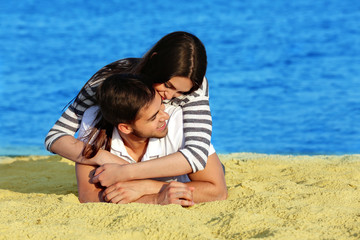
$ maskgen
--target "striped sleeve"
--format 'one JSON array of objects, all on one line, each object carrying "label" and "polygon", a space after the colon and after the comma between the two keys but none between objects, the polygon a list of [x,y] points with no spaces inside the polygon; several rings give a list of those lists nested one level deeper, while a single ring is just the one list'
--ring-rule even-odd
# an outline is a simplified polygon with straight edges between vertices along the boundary
[{"label": "striped sleeve", "polygon": [[99,85],[97,84],[82,89],[78,96],[75,100],[66,110],[56,122],[54,126],[50,130],[47,135],[45,139],[45,146],[48,151],[51,151],[51,145],[62,136],[71,135],[73,137],[78,130],[85,110],[94,105],[96,101],[95,98],[96,87]]},{"label": "striped sleeve", "polygon": [[125,59],[118,60],[105,66],[95,73],[89,80],[85,85],[85,86],[80,92],[75,100],[67,109],[60,118],[50,130],[45,139],[45,146],[48,151],[51,151],[51,145],[58,139],[63,136],[68,135],[74,136],[78,130],[80,126],[84,112],[91,106],[95,105],[96,101],[96,90],[99,85],[106,79],[106,77],[112,74],[126,72],[139,62],[139,58],[127,58]]},{"label": "striped sleeve", "polygon": [[200,89],[189,95],[184,97],[179,105],[182,106],[183,112],[184,130],[185,146],[180,151],[188,161],[192,168],[193,172],[196,172],[204,169],[206,165],[211,141],[212,129],[212,120],[209,103],[208,88],[207,81],[204,77],[203,83]]}]

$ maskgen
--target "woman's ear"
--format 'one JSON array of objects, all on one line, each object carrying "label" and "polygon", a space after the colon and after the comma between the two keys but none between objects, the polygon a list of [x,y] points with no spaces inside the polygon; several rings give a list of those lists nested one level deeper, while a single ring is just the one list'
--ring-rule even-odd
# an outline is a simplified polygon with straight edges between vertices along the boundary
[{"label": "woman's ear", "polygon": [[117,127],[118,131],[123,133],[126,134],[130,134],[132,131],[132,127],[128,124],[123,123],[119,123]]}]

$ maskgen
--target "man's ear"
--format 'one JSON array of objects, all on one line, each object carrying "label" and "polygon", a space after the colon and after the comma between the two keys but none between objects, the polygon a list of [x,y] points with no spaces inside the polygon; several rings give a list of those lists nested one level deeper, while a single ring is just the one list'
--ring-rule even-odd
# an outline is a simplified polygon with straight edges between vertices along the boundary
[{"label": "man's ear", "polygon": [[128,124],[123,123],[119,123],[117,127],[118,131],[119,131],[125,134],[130,134],[132,131],[132,127]]},{"label": "man's ear", "polygon": [[156,55],[157,55],[157,52],[153,52],[150,58],[151,58]]}]

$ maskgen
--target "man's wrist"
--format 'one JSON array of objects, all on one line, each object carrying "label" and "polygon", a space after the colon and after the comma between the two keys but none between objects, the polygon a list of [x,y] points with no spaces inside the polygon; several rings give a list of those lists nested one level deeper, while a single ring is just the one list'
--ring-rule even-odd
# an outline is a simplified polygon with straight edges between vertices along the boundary
[{"label": "man's wrist", "polygon": [[159,202],[157,198],[158,198],[158,194],[148,194],[150,195],[145,195],[138,199],[136,202],[140,203],[153,204],[158,204],[158,202]]}]

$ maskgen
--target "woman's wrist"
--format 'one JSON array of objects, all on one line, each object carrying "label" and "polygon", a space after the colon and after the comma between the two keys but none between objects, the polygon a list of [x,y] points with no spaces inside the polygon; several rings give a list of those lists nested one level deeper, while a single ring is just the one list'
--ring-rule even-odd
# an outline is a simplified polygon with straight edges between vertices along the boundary
[{"label": "woman's wrist", "polygon": [[91,159],[93,163],[94,162],[98,165],[103,165],[107,163],[114,163],[123,165],[124,164],[128,164],[128,162],[121,158],[103,149],[99,149],[98,153]]}]

